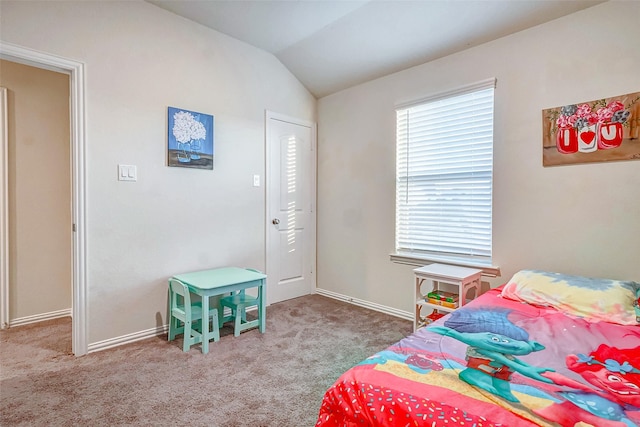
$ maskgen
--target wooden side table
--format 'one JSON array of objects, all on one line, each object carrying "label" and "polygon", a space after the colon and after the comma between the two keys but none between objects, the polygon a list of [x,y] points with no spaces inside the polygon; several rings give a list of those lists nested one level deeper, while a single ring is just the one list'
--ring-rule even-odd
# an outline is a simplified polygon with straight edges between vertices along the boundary
[{"label": "wooden side table", "polygon": [[[420,312],[424,306],[430,308],[437,312],[450,313],[467,302],[469,292],[473,290],[473,295],[469,300],[475,299],[480,293],[480,280],[483,270],[442,264],[431,264],[426,266],[414,269],[415,281],[415,296],[416,300],[414,312],[414,331],[420,327],[425,326],[426,322]],[[431,287],[422,288],[425,281],[431,281]],[[439,297],[428,298],[430,292],[438,293]]]}]

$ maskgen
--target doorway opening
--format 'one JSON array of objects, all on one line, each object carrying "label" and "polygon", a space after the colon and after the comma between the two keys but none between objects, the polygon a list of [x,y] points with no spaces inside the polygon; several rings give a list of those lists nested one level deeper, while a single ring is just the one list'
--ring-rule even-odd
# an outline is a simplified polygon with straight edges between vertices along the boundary
[{"label": "doorway opening", "polygon": [[[32,50],[3,42],[0,46],[0,59],[67,74],[69,75],[69,97],[71,173],[72,256],[72,352],[77,356],[87,354],[86,264],[85,197],[85,124],[84,101],[84,64],[79,62]],[[9,326],[9,207],[8,176],[8,136],[7,107],[6,99],[0,104],[0,137],[2,144],[0,151],[0,165],[2,169],[0,176],[0,263],[2,273],[0,277],[0,328],[5,328]]]}]

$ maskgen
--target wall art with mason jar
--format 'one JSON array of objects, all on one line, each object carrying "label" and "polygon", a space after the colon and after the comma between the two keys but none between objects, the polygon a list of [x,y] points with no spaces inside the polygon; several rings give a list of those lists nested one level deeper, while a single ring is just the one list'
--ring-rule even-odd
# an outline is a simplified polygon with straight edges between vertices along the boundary
[{"label": "wall art with mason jar", "polygon": [[210,115],[172,107],[168,107],[168,166],[172,166],[213,170],[214,138],[213,140],[214,121],[214,117]]},{"label": "wall art with mason jar", "polygon": [[543,127],[543,166],[549,166],[596,162],[627,160],[640,160],[640,92],[630,94],[547,109],[542,111]]}]

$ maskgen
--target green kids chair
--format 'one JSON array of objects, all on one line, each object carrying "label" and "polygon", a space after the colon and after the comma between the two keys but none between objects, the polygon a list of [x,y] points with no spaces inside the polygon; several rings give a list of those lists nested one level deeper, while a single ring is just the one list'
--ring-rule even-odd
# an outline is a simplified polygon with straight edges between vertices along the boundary
[{"label": "green kids chair", "polygon": [[[170,316],[168,337],[168,341],[174,340],[177,334],[183,333],[184,337],[183,346],[183,352],[189,351],[191,345],[202,343],[202,336],[203,316],[201,302],[191,302],[191,295],[186,285],[178,280],[171,278],[169,282],[170,310]],[[209,320],[212,320],[214,340],[219,340],[218,308],[211,308],[209,312],[204,324],[207,328]]]},{"label": "green kids chair", "polygon": [[[226,321],[234,320],[234,336],[238,337],[242,331],[252,328],[260,326],[260,313],[258,313],[258,319],[251,321],[247,321],[246,314],[246,309],[257,305],[259,311],[260,309],[260,298],[246,294],[244,289],[238,292],[235,292],[228,296],[221,298],[219,302],[221,313],[219,320],[219,326],[221,327]],[[224,310],[227,306],[231,311],[231,315],[227,316],[224,316]],[[258,270],[250,269],[246,269],[248,270],[260,273]]]}]

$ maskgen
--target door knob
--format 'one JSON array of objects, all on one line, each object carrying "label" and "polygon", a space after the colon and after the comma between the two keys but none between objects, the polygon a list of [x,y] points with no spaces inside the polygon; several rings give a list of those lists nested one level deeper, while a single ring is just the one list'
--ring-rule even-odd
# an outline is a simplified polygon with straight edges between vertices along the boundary
[{"label": "door knob", "polygon": [[274,218],[272,221],[272,222],[274,225],[278,225],[280,222],[278,218]]}]

